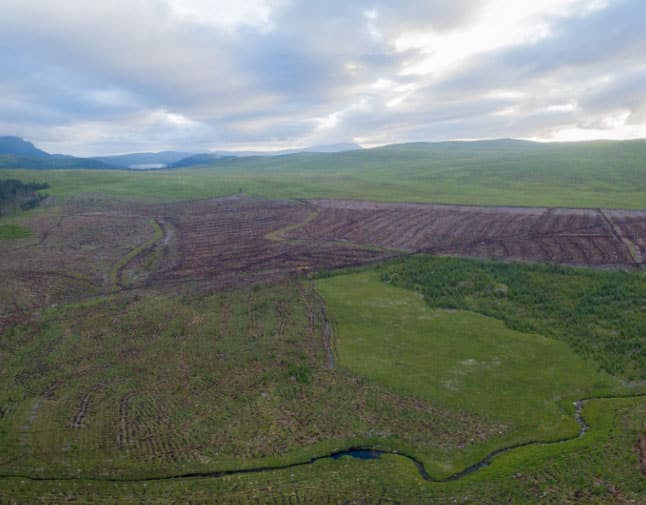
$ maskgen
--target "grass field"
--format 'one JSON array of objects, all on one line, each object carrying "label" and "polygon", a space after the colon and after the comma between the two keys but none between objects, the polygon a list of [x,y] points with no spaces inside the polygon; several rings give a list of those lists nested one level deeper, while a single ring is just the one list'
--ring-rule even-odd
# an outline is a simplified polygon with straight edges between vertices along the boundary
[{"label": "grass field", "polygon": [[[506,427],[504,435],[485,447],[510,445],[528,440],[549,440],[565,438],[577,433],[579,429],[564,401],[609,393],[620,388],[620,382],[608,375],[597,372],[593,365],[582,360],[563,342],[533,334],[523,333],[506,328],[504,322],[470,312],[430,308],[419,293],[390,286],[382,282],[374,271],[320,279],[316,284],[338,325],[337,349],[340,365],[367,379],[392,388],[396,391],[423,399],[432,404],[482,416],[490,422]],[[458,459],[457,463],[446,463],[435,471],[457,472],[465,459]],[[435,462],[428,461],[432,469]]]},{"label": "grass field", "polygon": [[337,461],[323,461],[313,465],[258,474],[237,475],[215,479],[187,479],[141,482],[112,482],[85,480],[29,480],[22,477],[0,479],[0,504],[63,504],[138,504],[178,503],[195,505],[208,503],[245,505],[250,504],[292,504],[349,503],[376,504],[391,503],[452,505],[456,503],[485,505],[542,503],[551,504],[621,505],[643,503],[645,496],[636,440],[645,434],[643,420],[646,416],[646,400],[640,399],[590,401],[583,412],[592,427],[585,437],[561,445],[525,448],[503,456],[494,465],[460,481],[442,484],[427,484],[417,475],[412,464],[395,456],[384,456],[378,460],[361,462],[347,457]]},{"label": "grass field", "polygon": [[271,286],[242,289],[220,294],[192,293],[189,285],[185,294],[146,292],[145,296],[123,293],[47,310],[41,316],[3,332],[0,351],[0,447],[0,474],[42,477],[139,478],[290,463],[360,444],[396,449],[422,447],[425,452],[448,457],[496,435],[502,427],[474,414],[438,406],[361,379],[343,370],[330,370],[322,340],[320,310],[315,294],[296,281]]},{"label": "grass field", "polygon": [[27,229],[17,225],[7,224],[2,224],[0,227],[0,240],[11,240],[18,239],[27,238],[31,237],[31,231]]},{"label": "grass field", "polygon": [[205,167],[140,173],[132,171],[66,170],[43,171],[25,170],[0,170],[0,176],[47,182],[53,187],[47,192],[58,197],[69,197],[82,193],[102,193],[112,197],[157,200],[199,199],[239,193],[275,198],[338,198],[471,204],[537,206],[646,208],[645,141],[576,143],[572,144],[534,144],[499,141],[486,143],[411,144],[342,153],[321,154],[309,153],[275,157],[225,158]]},{"label": "grass field", "polygon": [[593,360],[597,367],[629,381],[646,379],[646,276],[643,271],[629,272],[607,272],[546,265],[533,265],[423,256],[389,264],[381,271],[382,279],[395,285],[416,290],[424,295],[426,302],[433,307],[469,310],[504,321],[507,326],[516,330],[541,334],[564,341],[582,358]]}]

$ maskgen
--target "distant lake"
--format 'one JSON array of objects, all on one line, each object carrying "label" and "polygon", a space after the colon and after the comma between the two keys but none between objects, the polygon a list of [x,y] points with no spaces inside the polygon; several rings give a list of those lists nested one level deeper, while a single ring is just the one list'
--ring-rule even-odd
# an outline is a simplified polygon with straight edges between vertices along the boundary
[{"label": "distant lake", "polygon": [[144,170],[157,169],[165,168],[168,166],[164,164],[154,163],[144,163],[142,164],[134,164],[129,166],[130,169]]}]

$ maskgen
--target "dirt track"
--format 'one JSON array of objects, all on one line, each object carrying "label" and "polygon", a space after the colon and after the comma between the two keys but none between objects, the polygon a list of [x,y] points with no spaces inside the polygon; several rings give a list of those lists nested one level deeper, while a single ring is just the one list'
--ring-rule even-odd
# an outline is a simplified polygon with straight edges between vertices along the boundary
[{"label": "dirt track", "polygon": [[646,433],[642,433],[639,437],[637,445],[639,457],[640,468],[642,475],[646,476]]}]

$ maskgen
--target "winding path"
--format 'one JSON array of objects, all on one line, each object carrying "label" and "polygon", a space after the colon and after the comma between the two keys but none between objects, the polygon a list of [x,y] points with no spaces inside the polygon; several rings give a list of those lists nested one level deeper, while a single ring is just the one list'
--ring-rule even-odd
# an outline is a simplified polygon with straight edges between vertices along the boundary
[{"label": "winding path", "polygon": [[414,463],[421,478],[428,482],[442,483],[460,480],[481,469],[489,466],[496,457],[519,448],[530,446],[544,446],[564,443],[583,437],[590,427],[583,417],[582,412],[585,403],[595,400],[605,400],[639,398],[646,398],[646,393],[637,393],[639,394],[599,397],[591,397],[578,400],[574,402],[575,409],[574,418],[580,427],[578,434],[574,436],[552,441],[531,441],[513,445],[496,450],[486,455],[483,459],[461,471],[447,477],[438,479],[430,476],[421,461],[414,457],[400,452],[375,449],[368,447],[353,447],[312,458],[306,461],[282,465],[269,466],[245,469],[187,473],[169,476],[140,479],[105,478],[76,478],[72,477],[60,478],[38,477],[19,475],[0,475],[1,479],[14,478],[44,482],[65,481],[110,482],[126,482],[130,483],[145,482],[168,481],[183,479],[202,478],[217,478],[234,475],[261,473],[295,468],[310,465],[323,460],[331,459],[335,460],[345,456],[349,456],[361,459],[377,459],[383,455],[395,455],[406,459]]},{"label": "winding path", "polygon": [[110,276],[115,287],[118,290],[128,287],[123,279],[123,272],[132,261],[150,252],[156,247],[160,245],[165,246],[169,243],[172,237],[172,232],[167,222],[160,218],[151,218],[150,221],[153,227],[153,237],[130,251],[113,266]]}]

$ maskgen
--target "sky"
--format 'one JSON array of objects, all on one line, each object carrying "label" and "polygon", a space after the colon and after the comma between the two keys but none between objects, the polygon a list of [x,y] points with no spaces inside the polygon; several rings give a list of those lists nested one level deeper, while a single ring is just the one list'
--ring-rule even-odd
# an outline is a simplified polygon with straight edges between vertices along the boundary
[{"label": "sky", "polygon": [[51,152],[83,156],[165,150],[201,152],[215,150],[270,150],[353,141],[367,147],[393,143],[460,139],[519,138],[547,141],[646,138],[646,3],[642,0],[323,0],[0,0],[0,135],[18,135]]}]

